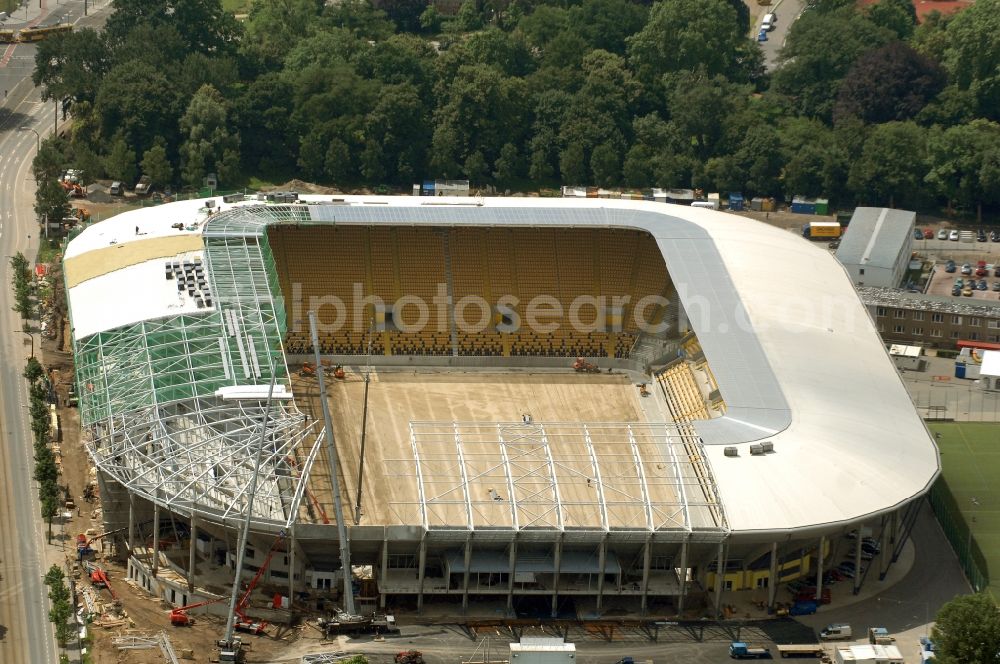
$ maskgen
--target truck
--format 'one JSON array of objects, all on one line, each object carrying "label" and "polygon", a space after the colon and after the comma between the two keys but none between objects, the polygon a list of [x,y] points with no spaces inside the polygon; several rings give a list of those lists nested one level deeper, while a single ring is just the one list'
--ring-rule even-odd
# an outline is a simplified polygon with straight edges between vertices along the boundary
[{"label": "truck", "polygon": [[765,647],[753,645],[739,641],[735,641],[730,643],[729,652],[729,656],[734,659],[770,659],[770,650]]},{"label": "truck", "polygon": [[825,650],[823,646],[819,644],[785,644],[776,646],[778,653],[782,658],[793,657],[821,657],[825,654]]},{"label": "truck", "polygon": [[887,629],[883,627],[870,627],[868,631],[868,639],[870,644],[877,645],[893,645],[895,642],[895,638],[891,636]]},{"label": "truck", "polygon": [[152,190],[152,184],[150,176],[146,175],[142,175],[136,185],[135,184],[134,193],[138,196],[142,196],[150,194]]},{"label": "truck", "polygon": [[841,238],[842,228],[840,224],[836,222],[810,222],[803,225],[802,230],[803,237],[807,239],[825,239],[827,240]]}]

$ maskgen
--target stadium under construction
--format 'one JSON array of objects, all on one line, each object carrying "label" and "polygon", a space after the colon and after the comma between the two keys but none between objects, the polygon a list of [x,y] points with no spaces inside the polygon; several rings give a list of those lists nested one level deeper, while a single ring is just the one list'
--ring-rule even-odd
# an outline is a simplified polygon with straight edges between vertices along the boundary
[{"label": "stadium under construction", "polygon": [[[303,601],[341,605],[346,588],[359,607],[519,615],[600,616],[611,609],[650,616],[720,609],[724,591],[763,587],[773,608],[779,582],[822,572],[839,535],[866,526],[882,544],[871,570],[883,574],[905,538],[919,501],[940,471],[936,450],[847,275],[828,252],[793,234],[725,212],[655,203],[604,200],[311,196],[272,194],[183,201],[124,213],[88,227],[69,243],[64,260],[83,435],[97,472],[106,529],[122,531],[111,543],[137,584],[177,606],[224,595],[236,567],[239,528],[250,510],[250,534],[243,574],[261,574],[270,593],[292,598],[256,610],[271,617]],[[849,554],[861,558],[861,537]]]}]

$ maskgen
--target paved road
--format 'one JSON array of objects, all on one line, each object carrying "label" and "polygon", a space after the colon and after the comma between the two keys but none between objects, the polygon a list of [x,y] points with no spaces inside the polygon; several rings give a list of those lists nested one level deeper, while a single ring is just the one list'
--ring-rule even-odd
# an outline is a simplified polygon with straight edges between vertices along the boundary
[{"label": "paved road", "polygon": [[[32,128],[42,136],[52,131],[55,118],[55,103],[42,103],[39,92],[30,82],[35,46],[19,45],[0,50],[0,85],[6,92],[0,104],[0,286],[3,290],[0,309],[0,576],[0,662],[7,664],[45,664],[58,662],[58,653],[48,615],[48,600],[42,577],[54,558],[53,549],[46,544],[45,527],[39,516],[36,485],[32,478],[33,463],[26,383],[20,375],[31,348],[21,330],[22,320],[8,305],[11,279],[8,257],[19,251],[32,259],[37,247],[38,228],[32,208],[35,185],[29,168],[38,142]],[[74,21],[82,15],[83,0],[68,0],[65,4],[44,0],[41,15],[37,7],[28,7],[27,23],[53,20]],[[18,12],[6,25],[16,29],[24,16]],[[104,17],[92,14],[87,23],[99,22]],[[51,20],[46,12],[50,7],[54,11]]]},{"label": "paved road", "polygon": [[805,0],[778,0],[769,6],[759,6],[760,14],[753,33],[755,39],[760,29],[760,22],[768,11],[775,13],[778,19],[773,30],[768,33],[768,41],[759,43],[765,57],[765,66],[768,71],[773,71],[777,61],[778,53],[786,39],[791,25],[800,14],[805,6]]},{"label": "paved road", "polygon": [[[31,478],[33,465],[30,428],[28,423],[26,383],[20,375],[30,350],[23,344],[27,339],[21,332],[21,318],[6,305],[0,308],[0,443],[0,477],[3,481],[0,501],[0,557],[3,579],[0,583],[0,623],[8,630],[0,644],[0,661],[26,664],[57,661],[56,650],[47,616],[48,603],[41,577],[45,562],[45,543],[42,523],[38,516],[37,489]],[[29,85],[18,85],[8,94],[0,127],[0,253],[3,259],[0,287],[5,290],[0,302],[8,303],[11,278],[7,257],[19,251],[33,257],[37,240],[37,225],[31,208],[35,186],[30,174],[30,159],[35,149],[35,135],[17,129],[37,116],[43,122],[51,116],[52,108],[38,104],[37,93]]]}]

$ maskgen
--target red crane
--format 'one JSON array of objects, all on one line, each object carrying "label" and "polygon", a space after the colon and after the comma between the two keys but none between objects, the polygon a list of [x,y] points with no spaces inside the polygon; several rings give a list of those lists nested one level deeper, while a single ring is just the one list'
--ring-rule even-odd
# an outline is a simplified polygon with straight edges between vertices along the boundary
[{"label": "red crane", "polygon": [[262,564],[235,606],[234,612],[237,619],[234,626],[239,631],[258,635],[264,632],[267,623],[262,621],[253,621],[245,615],[244,610],[247,606],[252,592],[259,582],[270,563],[279,545],[284,541],[284,533],[277,536]]},{"label": "red crane", "polygon": [[224,597],[207,600],[172,609],[170,613],[170,621],[173,626],[189,626],[194,623],[194,619],[189,616],[187,611],[223,601]]}]

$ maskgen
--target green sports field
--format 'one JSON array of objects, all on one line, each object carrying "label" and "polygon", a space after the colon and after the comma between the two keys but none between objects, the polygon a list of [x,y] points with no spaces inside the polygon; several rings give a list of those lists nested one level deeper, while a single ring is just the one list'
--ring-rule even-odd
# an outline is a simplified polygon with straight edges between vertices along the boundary
[{"label": "green sports field", "polygon": [[[968,528],[971,527],[973,541],[973,559],[985,564],[985,571],[991,580],[990,586],[995,596],[1000,596],[1000,423],[928,423],[929,428],[935,433],[941,453],[944,480],[954,499],[954,506],[961,515],[961,519],[954,524],[958,542],[956,547],[961,559],[967,546]],[[942,518],[942,525],[947,532],[949,527]]]}]

